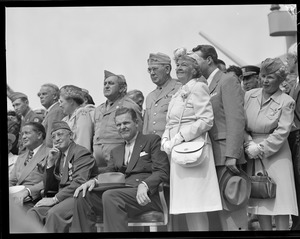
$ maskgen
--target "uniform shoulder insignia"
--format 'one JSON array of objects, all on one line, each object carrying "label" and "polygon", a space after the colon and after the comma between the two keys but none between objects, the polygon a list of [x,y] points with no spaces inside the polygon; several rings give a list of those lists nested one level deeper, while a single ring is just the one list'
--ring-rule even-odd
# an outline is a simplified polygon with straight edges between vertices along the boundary
[{"label": "uniform shoulder insignia", "polygon": [[294,101],[289,104],[289,108],[293,110],[295,109],[295,102]]}]

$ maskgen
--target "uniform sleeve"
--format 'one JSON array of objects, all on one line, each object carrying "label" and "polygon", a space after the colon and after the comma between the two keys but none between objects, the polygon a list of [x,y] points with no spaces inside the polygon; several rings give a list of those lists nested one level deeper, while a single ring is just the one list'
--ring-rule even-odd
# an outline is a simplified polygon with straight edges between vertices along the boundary
[{"label": "uniform sleeve", "polygon": [[88,111],[84,110],[83,110],[78,113],[78,119],[77,117],[75,136],[76,134],[76,140],[75,138],[76,143],[86,148],[91,152],[92,152],[92,148],[93,128],[93,123],[90,115]]},{"label": "uniform sleeve", "polygon": [[148,107],[149,103],[148,101],[149,101],[148,97],[146,99],[146,108],[145,113],[143,119],[143,134],[147,134],[149,133],[148,131],[149,115],[149,111]]},{"label": "uniform sleeve", "polygon": [[295,102],[291,97],[290,100],[286,102],[282,105],[282,110],[280,115],[278,119],[278,125],[276,129],[261,143],[263,145],[264,149],[264,153],[266,157],[268,157],[272,155],[278,151],[285,142],[290,132],[294,118],[294,114]]},{"label": "uniform sleeve", "polygon": [[181,134],[185,140],[185,141],[189,141],[196,138],[209,130],[213,125],[213,117],[214,119],[212,105],[210,101],[210,98],[208,86],[204,83],[197,82],[195,86],[193,88],[191,94],[192,94],[190,98],[188,100],[192,103],[195,115],[197,120],[193,123],[188,126],[190,127],[184,127],[183,129],[179,129]]}]

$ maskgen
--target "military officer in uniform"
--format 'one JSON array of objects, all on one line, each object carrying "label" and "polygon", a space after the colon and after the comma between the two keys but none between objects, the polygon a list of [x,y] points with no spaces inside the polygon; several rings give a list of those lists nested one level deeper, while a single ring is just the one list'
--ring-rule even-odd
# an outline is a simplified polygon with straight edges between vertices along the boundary
[{"label": "military officer in uniform", "polygon": [[[21,125],[20,129],[22,129],[25,124],[32,121],[41,123],[44,120],[30,108],[29,105],[28,97],[24,93],[18,92],[14,92],[9,97],[15,110],[17,114],[21,116]],[[19,137],[19,147],[18,154],[21,154],[25,149],[23,146],[22,141],[22,137]]]},{"label": "military officer in uniform", "polygon": [[156,89],[149,93],[146,98],[146,109],[144,117],[143,134],[156,134],[161,137],[165,129],[166,121],[166,117],[168,106],[172,96],[179,88],[182,85],[170,76],[171,68],[171,61],[170,57],[163,53],[150,53],[148,61],[148,71],[150,75],[152,82],[157,85]]},{"label": "military officer in uniform", "polygon": [[124,107],[131,108],[135,110],[138,116],[139,131],[141,132],[142,128],[142,115],[139,107],[133,100],[126,96],[127,92],[127,85],[125,77],[122,75],[117,75],[105,70],[104,73],[104,83],[103,92],[107,100],[96,108],[95,112],[94,125],[93,150],[97,165],[100,173],[102,169],[106,167],[108,162],[110,158],[110,153],[112,149],[124,143],[124,139],[119,135],[118,130],[116,126],[114,121],[116,109]]}]

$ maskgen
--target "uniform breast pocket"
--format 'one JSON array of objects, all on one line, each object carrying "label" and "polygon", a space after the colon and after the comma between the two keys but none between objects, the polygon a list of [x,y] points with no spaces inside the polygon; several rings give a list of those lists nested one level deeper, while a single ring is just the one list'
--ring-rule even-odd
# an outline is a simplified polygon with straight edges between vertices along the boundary
[{"label": "uniform breast pocket", "polygon": [[272,121],[276,121],[280,116],[281,112],[281,107],[277,107],[279,108],[270,108],[267,112],[266,116],[268,119]]},{"label": "uniform breast pocket", "polygon": [[167,113],[168,109],[168,107],[169,103],[167,103],[162,105],[161,104],[161,108],[160,111],[163,112]]}]

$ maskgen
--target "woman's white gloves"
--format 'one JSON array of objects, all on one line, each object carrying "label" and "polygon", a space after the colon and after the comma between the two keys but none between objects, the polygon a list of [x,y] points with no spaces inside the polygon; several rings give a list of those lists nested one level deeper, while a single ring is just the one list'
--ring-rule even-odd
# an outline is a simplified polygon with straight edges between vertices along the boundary
[{"label": "woman's white gloves", "polygon": [[170,155],[173,147],[183,142],[184,140],[184,139],[180,133],[178,133],[170,140],[167,138],[163,138],[162,141],[161,146],[161,150],[165,151],[168,155]]},{"label": "woman's white gloves", "polygon": [[250,157],[248,158],[253,158],[262,157],[263,155],[263,151],[262,147],[258,144],[252,141],[251,141],[247,143],[245,143],[245,150],[246,154]]}]

